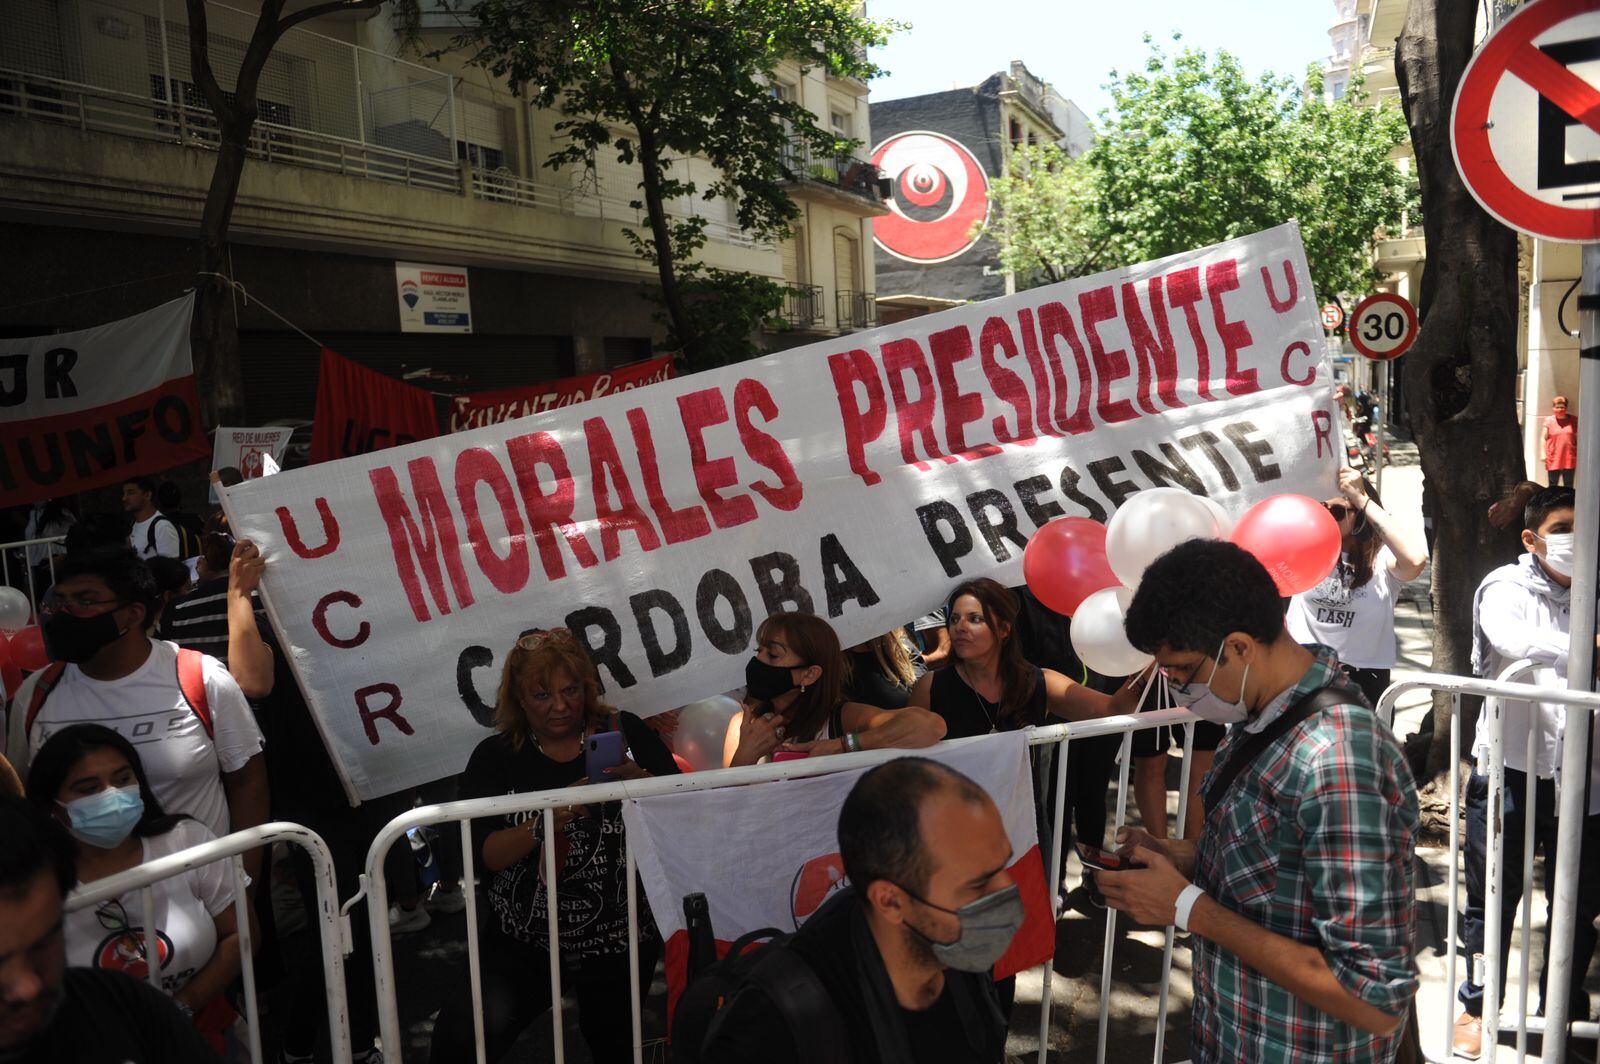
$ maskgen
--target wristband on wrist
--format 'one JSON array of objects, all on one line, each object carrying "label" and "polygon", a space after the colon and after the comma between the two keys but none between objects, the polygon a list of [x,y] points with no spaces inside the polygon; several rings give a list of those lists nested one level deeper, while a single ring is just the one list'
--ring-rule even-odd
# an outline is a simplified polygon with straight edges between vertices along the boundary
[{"label": "wristband on wrist", "polygon": [[1189,931],[1189,922],[1193,908],[1199,898],[1204,895],[1203,889],[1196,885],[1191,883],[1184,888],[1176,900],[1174,926],[1183,931]]},{"label": "wristband on wrist", "polygon": [[845,752],[858,752],[862,749],[858,733],[851,732],[845,734],[843,738],[843,744]]}]

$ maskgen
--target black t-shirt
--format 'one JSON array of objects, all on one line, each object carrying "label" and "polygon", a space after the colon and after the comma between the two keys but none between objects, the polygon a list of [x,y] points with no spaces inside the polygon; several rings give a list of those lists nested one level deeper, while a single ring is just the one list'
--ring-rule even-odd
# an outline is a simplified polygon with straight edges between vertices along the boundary
[{"label": "black t-shirt", "polygon": [[218,1057],[166,996],[143,981],[115,971],[70,968],[65,972],[63,1000],[44,1035],[17,1055],[0,1055],[9,1064],[217,1064]]},{"label": "black t-shirt", "polygon": [[952,666],[934,673],[930,694],[931,710],[944,719],[947,725],[946,740],[987,734],[996,730],[1016,730],[1029,725],[1041,725],[1047,720],[1047,695],[1041,670],[1035,667],[1033,689],[1020,715],[1007,722],[1000,721],[1000,706],[983,698],[962,679],[957,668]]},{"label": "black t-shirt", "polygon": [[983,1064],[983,1058],[971,1047],[950,990],[948,978],[941,995],[930,1008],[920,1011],[899,1009],[910,1047],[912,1060],[919,1062],[938,1062],[942,1064]]},{"label": "black t-shirt", "polygon": [[[274,671],[273,690],[264,698],[250,700],[262,736],[273,816],[292,820],[307,807],[318,810],[349,809],[348,799],[288,660],[257,597],[253,602],[258,633],[273,652]],[[215,656],[226,665],[228,647],[227,576],[208,579],[164,608],[158,631],[160,638],[171,640],[183,647]]]},{"label": "black t-shirt", "polygon": [[873,649],[847,651],[851,666],[850,681],[843,691],[846,700],[885,709],[903,709],[910,698],[911,687],[901,685],[883,673]]},{"label": "black t-shirt", "polygon": [[[626,865],[620,802],[591,807],[586,817],[574,817],[563,829],[563,845],[557,850],[561,954],[571,957],[612,955],[627,951]],[[550,759],[530,740],[515,750],[509,737],[499,732],[482,741],[473,752],[459,782],[459,797],[464,800],[569,787],[585,776],[584,755],[564,763]],[[514,939],[547,950],[549,945],[542,844],[523,860],[486,877],[489,926]],[[621,726],[633,760],[654,775],[677,774],[677,766],[659,735],[632,714],[620,713]],[[543,813],[520,813],[472,820],[473,843],[480,863],[485,841],[494,832],[523,825]]]}]

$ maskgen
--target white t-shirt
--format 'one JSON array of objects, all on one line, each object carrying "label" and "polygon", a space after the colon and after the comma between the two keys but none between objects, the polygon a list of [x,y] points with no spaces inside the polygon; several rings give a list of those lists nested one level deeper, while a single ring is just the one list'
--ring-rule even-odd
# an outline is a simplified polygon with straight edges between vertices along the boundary
[{"label": "white t-shirt", "polygon": [[[152,884],[161,988],[170,995],[183,988],[211,958],[218,944],[214,918],[233,904],[234,890],[229,861],[223,860],[196,868]],[[145,914],[140,890],[135,889],[107,902],[66,915],[64,923],[68,966],[121,971],[142,981],[149,978],[144,930]],[[212,833],[193,820],[181,820],[165,834],[143,840],[143,863],[213,840]]]},{"label": "white t-shirt", "polygon": [[[181,553],[181,540],[175,523],[158,512],[148,519],[134,523],[128,542],[141,558],[147,559],[158,555],[166,557],[179,558]],[[150,529],[152,522],[156,522],[154,539],[155,549],[150,549]]]},{"label": "white t-shirt", "polygon": [[1320,643],[1333,649],[1341,663],[1353,668],[1392,669],[1398,657],[1394,623],[1396,596],[1402,584],[1389,572],[1396,558],[1387,547],[1381,547],[1375,556],[1373,574],[1365,586],[1351,587],[1353,572],[1348,555],[1343,553],[1333,572],[1316,588],[1293,596],[1285,617],[1288,630],[1297,643]]},{"label": "white t-shirt", "polygon": [[25,681],[13,702],[9,749],[25,755],[20,758],[7,754],[23,775],[32,756],[55,731],[76,723],[98,723],[115,729],[136,746],[154,793],[168,814],[188,814],[220,837],[230,831],[229,809],[220,776],[240,769],[263,748],[263,740],[253,714],[236,682],[217,659],[204,655],[202,672],[214,728],[214,742],[184,697],[177,679],[177,644],[153,639],[149,659],[132,674],[113,682],[87,678],[76,665],[68,665],[42,707],[24,743],[20,734],[39,673]]}]

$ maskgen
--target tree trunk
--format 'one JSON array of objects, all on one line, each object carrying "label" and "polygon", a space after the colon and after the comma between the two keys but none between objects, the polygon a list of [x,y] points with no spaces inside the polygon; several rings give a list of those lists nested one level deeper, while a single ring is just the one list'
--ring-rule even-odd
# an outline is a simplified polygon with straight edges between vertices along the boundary
[{"label": "tree trunk", "polygon": [[[1438,672],[1471,675],[1472,601],[1477,586],[1489,570],[1516,557],[1517,530],[1498,531],[1487,520],[1488,506],[1525,473],[1516,414],[1517,336],[1516,235],[1485,213],[1462,184],[1450,147],[1450,115],[1456,88],[1473,50],[1477,0],[1411,0],[1396,51],[1396,69],[1421,185],[1427,258],[1418,307],[1423,322],[1418,340],[1402,362],[1408,415],[1417,442],[1436,536],[1433,553],[1433,668]],[[1450,701],[1436,696],[1425,758],[1412,754],[1422,785],[1434,780],[1448,768]],[[1473,724],[1464,720],[1463,737]]]},{"label": "tree trunk", "polygon": [[202,419],[208,430],[220,424],[241,424],[244,412],[241,357],[236,322],[231,314],[232,292],[220,275],[227,273],[227,233],[246,157],[247,144],[253,121],[221,120],[221,141],[200,225],[199,270],[194,321],[191,336],[200,391]]}]

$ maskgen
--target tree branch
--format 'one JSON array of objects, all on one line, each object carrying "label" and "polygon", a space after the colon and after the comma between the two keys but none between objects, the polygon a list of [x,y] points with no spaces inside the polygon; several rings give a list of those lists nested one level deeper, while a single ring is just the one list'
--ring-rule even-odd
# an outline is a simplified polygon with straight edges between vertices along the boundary
[{"label": "tree branch", "polygon": [[325,15],[378,8],[384,0],[328,0],[327,2],[316,4],[283,17],[276,22],[276,36],[280,36],[288,30],[302,23]]}]

